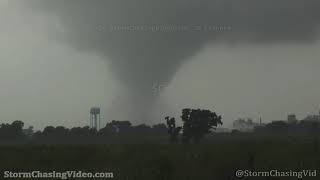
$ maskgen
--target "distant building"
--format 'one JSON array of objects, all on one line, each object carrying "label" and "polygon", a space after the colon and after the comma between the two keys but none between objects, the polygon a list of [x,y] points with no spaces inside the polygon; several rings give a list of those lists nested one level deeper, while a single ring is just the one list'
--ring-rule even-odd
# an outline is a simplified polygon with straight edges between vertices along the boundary
[{"label": "distant building", "polygon": [[232,131],[232,130],[227,128],[223,128],[219,127],[220,128],[215,128],[217,129],[213,132],[220,133],[227,133]]},{"label": "distant building", "polygon": [[296,124],[298,121],[295,114],[289,114],[287,118],[288,123],[292,124]]},{"label": "distant building", "polygon": [[244,132],[250,132],[254,131],[255,128],[258,127],[264,126],[266,124],[262,124],[261,119],[259,123],[253,122],[253,120],[249,118],[247,120],[243,119],[240,118],[240,119],[234,121],[233,123],[233,127],[236,131],[237,130]]},{"label": "distant building", "polygon": [[318,115],[310,115],[306,116],[303,120],[302,118],[302,121],[309,121],[316,122],[320,122],[320,110]]},{"label": "distant building", "polygon": [[303,119],[303,121],[307,121],[320,122],[320,115],[309,115]]}]

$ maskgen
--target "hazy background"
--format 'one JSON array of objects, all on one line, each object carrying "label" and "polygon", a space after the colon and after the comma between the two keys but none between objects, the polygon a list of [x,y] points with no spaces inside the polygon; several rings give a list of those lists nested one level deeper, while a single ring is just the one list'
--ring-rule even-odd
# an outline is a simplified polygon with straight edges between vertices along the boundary
[{"label": "hazy background", "polygon": [[[179,117],[182,108],[188,107],[213,109],[222,115],[226,126],[239,117],[251,117],[257,119],[261,116],[264,121],[285,119],[288,113],[296,113],[299,119],[311,113],[318,113],[320,98],[319,68],[320,44],[318,40],[319,16],[317,12],[319,2],[311,0],[281,0],[274,6],[275,1],[262,1],[256,2],[247,0],[240,4],[233,0],[217,1],[213,4],[208,1],[185,1],[182,6],[180,1],[147,2],[142,0],[129,3],[121,1],[115,4],[103,4],[117,1],[67,1],[40,1],[34,0],[27,4],[17,0],[0,0],[0,120],[4,122],[15,120],[22,120],[28,125],[34,125],[37,130],[48,125],[81,126],[88,125],[89,109],[93,106],[101,106],[104,123],[113,119],[122,120],[131,120],[135,123],[145,123],[149,124],[163,122],[163,116],[170,115]],[[232,32],[174,32],[170,33],[138,32],[107,32],[110,23],[117,23],[122,24],[171,24],[206,25],[230,25]],[[144,109],[148,115],[144,117]]]}]

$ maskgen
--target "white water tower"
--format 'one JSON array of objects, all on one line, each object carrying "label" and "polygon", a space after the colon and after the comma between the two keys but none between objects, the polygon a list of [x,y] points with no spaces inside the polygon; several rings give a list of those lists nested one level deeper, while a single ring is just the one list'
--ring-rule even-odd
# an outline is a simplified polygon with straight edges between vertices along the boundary
[{"label": "white water tower", "polygon": [[90,128],[92,128],[98,130],[100,129],[100,108],[98,107],[92,107],[90,110]]}]

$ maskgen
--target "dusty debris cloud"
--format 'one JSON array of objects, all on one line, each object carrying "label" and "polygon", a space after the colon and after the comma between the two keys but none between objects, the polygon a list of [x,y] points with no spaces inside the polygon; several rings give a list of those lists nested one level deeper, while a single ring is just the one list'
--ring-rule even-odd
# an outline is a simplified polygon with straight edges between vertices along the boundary
[{"label": "dusty debris cloud", "polygon": [[[152,88],[155,84],[164,85],[168,84],[180,66],[198,52],[208,43],[225,43],[229,44],[250,43],[264,44],[269,43],[312,43],[316,38],[319,25],[319,0],[311,0],[216,0],[212,1],[204,0],[137,0],[129,1],[109,0],[105,1],[99,0],[57,0],[51,1],[31,0],[23,3],[40,13],[57,17],[65,30],[56,34],[56,38],[79,50],[97,53],[107,59],[115,75],[128,89],[130,102],[121,105],[131,107],[130,116],[135,119],[144,120],[146,108],[151,107],[155,99]],[[149,28],[157,26],[174,27],[179,29],[166,31],[138,30],[126,29],[126,27],[137,28],[142,26]],[[217,30],[216,27],[228,27],[223,30]],[[183,25],[192,29],[182,30]],[[117,27],[121,29],[111,29]]]}]

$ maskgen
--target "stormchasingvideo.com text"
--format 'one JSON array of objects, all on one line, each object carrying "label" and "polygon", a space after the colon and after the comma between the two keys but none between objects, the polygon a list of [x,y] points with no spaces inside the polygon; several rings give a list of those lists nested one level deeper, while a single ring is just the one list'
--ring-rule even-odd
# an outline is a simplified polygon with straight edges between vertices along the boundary
[{"label": "stormchasingvideo.com text", "polygon": [[48,178],[49,179],[62,179],[62,180],[78,178],[91,179],[110,179],[114,178],[114,174],[111,172],[98,172],[92,173],[94,172],[74,171],[68,171],[60,172],[54,171],[48,172],[36,171],[22,172],[4,171],[2,177],[8,179],[13,178],[18,179],[16,178],[27,179],[35,179],[39,178],[44,179]]}]

